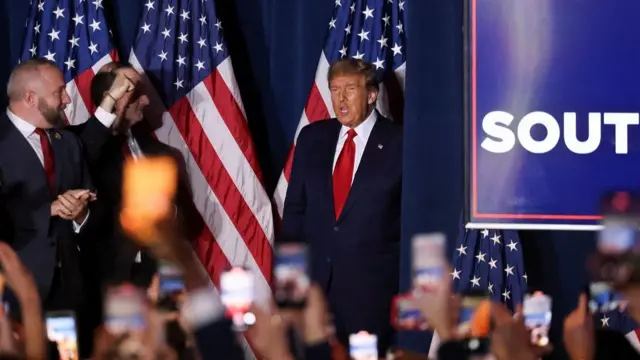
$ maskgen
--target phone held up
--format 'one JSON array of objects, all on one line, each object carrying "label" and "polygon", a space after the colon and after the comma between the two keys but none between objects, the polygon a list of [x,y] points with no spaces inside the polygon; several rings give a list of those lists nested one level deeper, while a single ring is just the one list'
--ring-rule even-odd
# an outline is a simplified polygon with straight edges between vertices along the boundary
[{"label": "phone held up", "polygon": [[110,333],[117,336],[119,335],[135,333],[142,333],[146,328],[145,314],[146,310],[146,297],[142,290],[130,284],[125,284],[107,288],[104,304],[104,321],[106,330]]},{"label": "phone held up", "polygon": [[55,312],[46,312],[46,328],[48,340],[52,342],[56,343],[57,349],[60,356],[60,360],[73,359],[79,359],[79,354],[77,336],[77,330],[75,314],[73,311],[55,311]]},{"label": "phone held up", "polygon": [[282,308],[300,308],[305,307],[310,286],[310,279],[308,273],[308,250],[306,244],[296,243],[284,243],[276,246],[274,267],[275,285],[274,297],[277,305]]},{"label": "phone held up", "polygon": [[349,335],[349,351],[350,357],[354,360],[378,360],[377,336],[369,333],[365,331],[361,331],[354,334]]},{"label": "phone held up", "polygon": [[220,293],[221,300],[226,309],[226,315],[232,322],[234,330],[239,331],[243,331],[255,323],[256,319],[254,314],[249,311],[255,299],[255,287],[254,274],[248,270],[240,267],[235,267],[222,273],[220,280]]},{"label": "phone held up", "polygon": [[596,281],[606,282],[617,288],[627,284],[640,282],[640,239],[638,231],[640,227],[640,193],[616,192],[605,196],[602,204],[602,211],[603,217],[602,222],[603,228],[598,235],[596,254],[590,259],[589,266]]},{"label": "phone held up", "polygon": [[406,331],[424,331],[429,330],[429,325],[416,304],[416,300],[413,294],[401,294],[394,297],[392,305],[391,319],[391,323],[397,330]]},{"label": "phone held up", "polygon": [[158,307],[163,310],[172,312],[174,311],[178,311],[184,295],[184,281],[182,272],[180,268],[166,261],[160,261],[158,265],[159,291],[158,292]]},{"label": "phone held up", "polygon": [[420,234],[415,236],[412,240],[412,261],[413,283],[413,288],[415,292],[419,293],[423,291],[428,292],[435,291],[442,282],[444,276],[446,260],[445,256],[446,246],[446,238],[444,234],[440,233],[432,233],[428,234]]},{"label": "phone held up", "polygon": [[549,296],[539,291],[537,291],[532,294],[525,295],[523,307],[523,313],[525,325],[530,332],[531,342],[534,346],[538,346],[542,347],[549,344],[549,339],[548,334],[552,318],[552,298]]}]

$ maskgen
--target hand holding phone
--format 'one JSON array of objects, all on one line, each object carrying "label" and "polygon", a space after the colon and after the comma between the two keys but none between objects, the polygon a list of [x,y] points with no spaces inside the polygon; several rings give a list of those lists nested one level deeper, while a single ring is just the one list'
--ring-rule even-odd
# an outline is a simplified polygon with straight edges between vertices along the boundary
[{"label": "hand holding phone", "polygon": [[446,238],[444,234],[440,233],[434,233],[430,234],[423,234],[415,236],[412,241],[412,257],[413,285],[415,291],[434,291],[442,282],[444,277],[446,262],[445,256]]}]

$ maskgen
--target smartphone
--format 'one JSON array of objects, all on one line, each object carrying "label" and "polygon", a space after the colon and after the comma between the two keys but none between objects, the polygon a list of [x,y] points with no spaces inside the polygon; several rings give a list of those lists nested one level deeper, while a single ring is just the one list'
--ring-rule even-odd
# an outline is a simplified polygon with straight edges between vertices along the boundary
[{"label": "smartphone", "polygon": [[158,271],[157,269],[159,283],[158,290],[158,301],[157,305],[159,309],[172,312],[179,310],[182,299],[184,295],[184,281],[182,271],[180,268],[166,261],[161,260],[158,264]]},{"label": "smartphone", "polygon": [[483,338],[488,337],[490,330],[490,305],[491,303],[486,293],[482,291],[471,291],[462,294],[461,298],[460,311],[458,323],[458,333],[467,338]]},{"label": "smartphone", "polygon": [[392,305],[392,311],[391,322],[397,330],[416,331],[424,331],[429,329],[428,323],[417,306],[416,306],[414,294],[401,294],[394,297]]},{"label": "smartphone", "polygon": [[275,285],[274,297],[277,305],[284,308],[300,308],[305,307],[310,285],[310,281],[308,273],[308,253],[306,245],[297,243],[290,243],[278,245],[275,252],[275,259],[274,272],[276,284]]},{"label": "smartphone", "polygon": [[75,315],[73,311],[58,311],[54,312],[46,312],[46,330],[49,341],[56,343],[61,360],[78,359],[79,354],[77,338],[77,329]]},{"label": "smartphone", "polygon": [[228,271],[222,272],[220,280],[220,292],[221,300],[226,309],[226,316],[231,319],[234,329],[238,331],[244,331],[249,326],[255,324],[255,315],[249,312],[249,310],[255,299],[255,292],[254,273],[240,267],[234,267]]},{"label": "smartphone", "polygon": [[532,294],[526,294],[524,299],[523,308],[523,313],[525,325],[530,330],[531,342],[534,346],[545,346],[549,344],[549,339],[548,334],[552,318],[552,298],[544,293],[538,291]]},{"label": "smartphone", "polygon": [[615,291],[610,283],[604,282],[593,282],[589,284],[589,309],[592,313],[605,312],[616,310],[624,311],[626,308],[627,302],[620,293]]},{"label": "smartphone", "polygon": [[146,300],[144,292],[131,284],[125,284],[108,288],[105,295],[104,308],[104,322],[106,330],[110,333],[116,335],[120,335],[130,333],[142,333],[146,328],[145,314],[146,310]]},{"label": "smartphone", "polygon": [[443,282],[446,261],[445,256],[446,238],[444,234],[440,233],[432,233],[428,234],[419,234],[413,237],[412,242],[412,258],[413,286],[415,291],[433,291]]},{"label": "smartphone", "polygon": [[349,351],[350,357],[354,360],[378,360],[377,336],[369,333],[365,331],[361,331],[355,334],[351,334],[349,337]]}]

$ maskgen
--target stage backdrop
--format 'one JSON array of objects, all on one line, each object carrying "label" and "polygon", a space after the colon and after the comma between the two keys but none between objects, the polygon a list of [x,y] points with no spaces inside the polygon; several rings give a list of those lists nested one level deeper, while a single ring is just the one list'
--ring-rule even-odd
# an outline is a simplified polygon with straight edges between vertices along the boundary
[{"label": "stage backdrop", "polygon": [[[410,272],[409,259],[410,239],[413,234],[428,231],[444,231],[453,242],[458,233],[460,211],[463,203],[463,103],[463,0],[434,1],[406,0],[408,42],[405,117],[402,238],[403,244],[402,287],[408,289]],[[335,1],[265,0],[218,0],[218,11],[226,30],[225,34],[250,126],[269,189],[273,189],[281,171],[314,78],[317,63]],[[554,296],[554,324],[552,332],[555,347],[561,352],[561,320],[576,304],[578,292],[587,281],[584,265],[585,255],[594,248],[591,233],[545,232],[520,232],[530,283]],[[22,44],[29,1],[0,0],[0,49],[4,55],[0,57],[0,83],[5,85],[12,64],[18,59]],[[123,60],[128,58],[145,0],[107,0],[102,4],[115,7],[113,31]],[[569,0],[555,6],[558,13],[549,19],[549,25],[557,28],[579,16],[586,1]],[[427,352],[430,336],[424,333],[402,333],[399,343],[403,348]],[[603,15],[625,19],[632,13],[628,1],[607,5]],[[574,31],[607,30],[592,24],[583,24]],[[518,22],[505,24],[505,32],[518,30]],[[6,105],[4,86],[0,86],[0,105]],[[507,3],[503,0],[485,0],[481,3]],[[522,36],[525,43],[532,35]]]},{"label": "stage backdrop", "polygon": [[637,92],[640,81],[640,27],[636,14],[640,13],[640,2],[626,0],[603,4],[597,1],[509,0],[470,0],[469,117],[467,127],[469,136],[467,165],[470,220],[475,227],[570,229],[593,229],[598,222],[600,198],[606,191],[637,188],[640,177],[640,97]]}]

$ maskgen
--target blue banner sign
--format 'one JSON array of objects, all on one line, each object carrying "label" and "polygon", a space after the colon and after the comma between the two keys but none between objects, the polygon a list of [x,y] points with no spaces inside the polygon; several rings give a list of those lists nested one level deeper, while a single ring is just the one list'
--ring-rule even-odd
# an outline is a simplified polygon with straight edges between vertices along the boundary
[{"label": "blue banner sign", "polygon": [[640,28],[637,23],[640,12],[640,0],[622,0],[608,2],[581,0],[468,0],[468,123],[467,179],[467,226],[475,228],[544,229],[597,229],[600,219],[600,199],[607,191],[640,189]]}]

